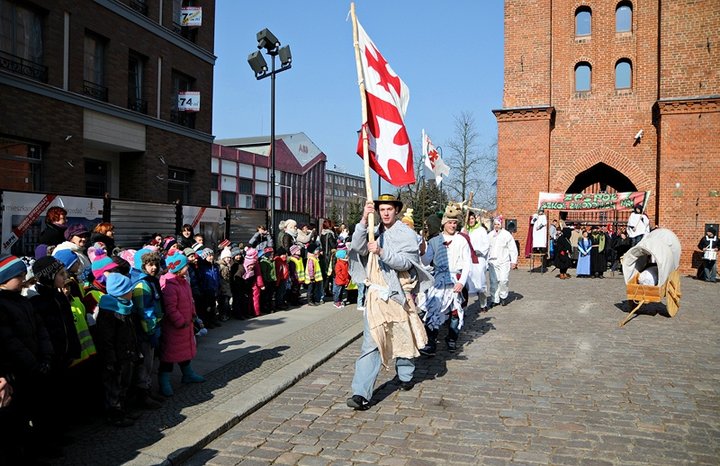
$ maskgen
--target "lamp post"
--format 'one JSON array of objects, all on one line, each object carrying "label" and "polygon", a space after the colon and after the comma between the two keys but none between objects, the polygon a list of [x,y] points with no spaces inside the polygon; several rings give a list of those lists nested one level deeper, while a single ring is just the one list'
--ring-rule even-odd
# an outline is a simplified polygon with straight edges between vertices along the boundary
[{"label": "lamp post", "polygon": [[[271,143],[270,162],[271,168],[270,185],[271,189],[270,198],[270,233],[274,237],[275,230],[275,149],[276,145],[275,140],[275,78],[276,74],[291,68],[292,57],[289,46],[280,47],[280,42],[269,29],[266,28],[256,34],[258,51],[251,53],[248,57],[248,62],[255,74],[256,79],[260,80],[270,76],[271,80]],[[263,48],[271,58],[271,68],[269,72],[267,64],[261,52]],[[276,57],[280,56],[281,68],[276,69]]]}]

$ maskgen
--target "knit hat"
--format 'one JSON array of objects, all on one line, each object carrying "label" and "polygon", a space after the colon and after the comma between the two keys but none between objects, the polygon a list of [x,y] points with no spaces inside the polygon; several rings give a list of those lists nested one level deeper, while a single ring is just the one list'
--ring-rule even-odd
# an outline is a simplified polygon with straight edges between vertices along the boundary
[{"label": "knit hat", "polygon": [[109,257],[103,252],[101,254],[97,254],[91,265],[92,273],[96,280],[103,281],[104,273],[112,270],[116,268],[117,264]]},{"label": "knit hat", "polygon": [[197,242],[192,245],[192,249],[197,252],[201,250],[205,246],[201,243]]},{"label": "knit hat", "polygon": [[270,253],[274,253],[274,251],[273,247],[265,247],[263,251],[266,254]]},{"label": "knit hat", "polygon": [[346,259],[347,255],[347,251],[346,249],[343,249],[336,251],[336,258],[341,260]]},{"label": "knit hat", "polygon": [[276,256],[286,255],[287,253],[286,249],[282,247],[278,247],[275,252]]},{"label": "knit hat", "polygon": [[44,244],[39,244],[35,249],[35,256],[33,256],[37,259],[44,257],[48,255],[48,245]]},{"label": "knit hat", "polygon": [[502,226],[503,218],[500,214],[493,219],[493,223],[494,225],[498,225]]},{"label": "knit hat", "polygon": [[106,288],[107,294],[116,297],[121,297],[129,292],[133,291],[134,286],[129,278],[124,275],[120,273],[112,273],[107,277],[106,284]]},{"label": "knit hat", "polygon": [[69,249],[58,250],[54,255],[54,257],[63,264],[65,268],[69,270],[78,260],[78,255]]},{"label": "knit hat", "polygon": [[347,248],[346,242],[339,240],[337,244],[337,250],[346,250]]},{"label": "knit hat", "polygon": [[246,256],[244,256],[248,259],[252,259],[257,258],[258,255],[258,251],[254,248],[248,248],[246,251]]},{"label": "knit hat", "polygon": [[242,249],[239,247],[233,247],[230,252],[232,257],[234,257],[242,254]]},{"label": "knit hat", "polygon": [[94,261],[96,256],[99,255],[105,254],[106,247],[104,243],[102,242],[95,242],[92,246],[88,248],[88,257],[92,263]]},{"label": "knit hat", "polygon": [[197,253],[195,249],[191,248],[186,248],[183,250],[183,254],[187,257],[188,257],[191,255],[197,255]]},{"label": "knit hat", "polygon": [[149,254],[152,255],[151,260],[156,260],[160,266],[162,264],[162,260],[159,254],[154,250],[148,247],[144,247],[136,252],[133,259],[133,268],[140,271],[144,271],[144,266],[149,260],[143,260],[143,257]]},{"label": "knit hat", "polygon": [[0,256],[0,284],[3,284],[16,277],[21,276],[25,277],[27,270],[25,263],[22,260],[15,256],[9,255]]},{"label": "knit hat", "polygon": [[177,244],[177,242],[175,238],[171,236],[167,236],[169,237],[164,238],[162,242],[162,247],[165,251],[169,251],[172,246]]},{"label": "knit hat", "polygon": [[220,260],[224,260],[226,258],[232,258],[232,254],[230,248],[224,247],[226,248],[223,248],[219,256]]},{"label": "knit hat", "polygon": [[35,261],[32,268],[35,277],[42,285],[52,286],[54,282],[56,274],[64,268],[63,264],[55,258],[51,256],[46,256]]},{"label": "knit hat", "polygon": [[292,256],[296,256],[301,254],[301,248],[297,245],[292,245],[291,247],[290,245],[289,251]]},{"label": "knit hat", "polygon": [[210,248],[205,248],[201,250],[198,253],[199,256],[204,259],[207,259],[208,256],[213,255],[214,255],[214,251]]},{"label": "knit hat", "polygon": [[314,254],[318,247],[319,246],[315,243],[312,242],[307,245],[306,249],[308,254]]},{"label": "knit hat", "polygon": [[89,236],[89,231],[84,225],[80,224],[75,224],[68,226],[64,233],[64,237],[69,241],[71,240],[74,235],[80,237],[85,236]]},{"label": "knit hat", "polygon": [[186,255],[176,252],[166,257],[166,264],[169,272],[175,274],[181,271],[188,263]]},{"label": "knit hat", "polygon": [[130,264],[134,264],[134,258],[137,251],[133,249],[126,249],[122,251],[118,254],[118,255]]}]

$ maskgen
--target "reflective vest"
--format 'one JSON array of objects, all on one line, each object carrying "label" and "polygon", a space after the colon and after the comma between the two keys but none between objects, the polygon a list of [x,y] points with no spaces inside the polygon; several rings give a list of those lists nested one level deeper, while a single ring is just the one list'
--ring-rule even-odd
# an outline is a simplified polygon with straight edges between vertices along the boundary
[{"label": "reflective vest", "polygon": [[81,349],[80,357],[74,360],[70,365],[70,367],[74,366],[88,359],[97,353],[92,337],[89,330],[85,315],[86,312],[85,307],[79,297],[73,297],[70,304],[74,319],[75,327],[80,341]]},{"label": "reflective vest", "polygon": [[292,262],[295,266],[295,270],[299,284],[305,282],[305,275],[303,262],[301,258],[297,258],[292,256],[287,259]]},{"label": "reflective vest", "polygon": [[[313,282],[323,282],[323,275],[318,258],[313,256],[308,256],[308,265],[312,260],[314,264],[314,269]],[[306,276],[305,282],[307,284],[311,283],[310,277]],[[309,270],[309,265],[308,268]]]}]

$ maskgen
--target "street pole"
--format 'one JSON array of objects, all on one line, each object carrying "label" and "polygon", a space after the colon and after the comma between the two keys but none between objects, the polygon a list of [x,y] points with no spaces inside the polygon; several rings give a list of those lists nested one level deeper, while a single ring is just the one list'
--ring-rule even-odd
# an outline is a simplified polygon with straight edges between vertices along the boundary
[{"label": "street pole", "polygon": [[273,239],[275,236],[275,156],[275,150],[276,146],[275,139],[275,77],[276,54],[271,54],[272,61],[271,70],[271,151],[270,161],[271,165],[270,184],[271,190],[270,221],[270,234]]}]

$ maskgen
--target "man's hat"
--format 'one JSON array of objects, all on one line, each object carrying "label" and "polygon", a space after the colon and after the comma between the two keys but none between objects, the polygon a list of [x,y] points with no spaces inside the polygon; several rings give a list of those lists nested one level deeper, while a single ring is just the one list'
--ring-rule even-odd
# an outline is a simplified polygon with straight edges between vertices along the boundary
[{"label": "man's hat", "polygon": [[394,206],[399,210],[401,210],[404,204],[395,196],[391,194],[381,194],[377,199],[373,201],[377,210],[380,204],[390,204]]}]

